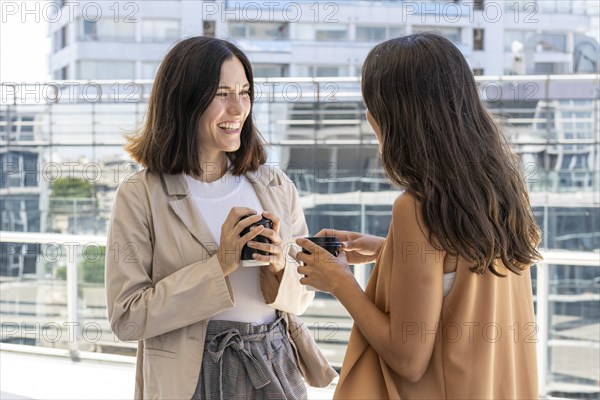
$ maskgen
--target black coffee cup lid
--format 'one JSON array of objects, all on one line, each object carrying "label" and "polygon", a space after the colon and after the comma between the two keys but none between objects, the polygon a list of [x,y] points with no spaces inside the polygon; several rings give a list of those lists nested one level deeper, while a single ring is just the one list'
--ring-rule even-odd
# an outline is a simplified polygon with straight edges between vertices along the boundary
[{"label": "black coffee cup lid", "polygon": [[338,238],[334,236],[327,236],[323,237],[308,237],[307,239],[318,245],[322,247],[328,248],[329,247],[341,247],[341,243],[340,243]]},{"label": "black coffee cup lid", "polygon": [[307,239],[312,241],[316,243],[317,242],[322,243],[326,243],[339,242],[339,238],[335,236],[322,236],[318,237],[314,236],[316,237],[307,237]]},{"label": "black coffee cup lid", "polygon": [[[253,224],[254,225],[259,225],[268,226],[273,223],[272,222],[269,218],[263,217],[262,218]],[[257,214],[251,214],[240,217],[240,220],[250,217]]]}]

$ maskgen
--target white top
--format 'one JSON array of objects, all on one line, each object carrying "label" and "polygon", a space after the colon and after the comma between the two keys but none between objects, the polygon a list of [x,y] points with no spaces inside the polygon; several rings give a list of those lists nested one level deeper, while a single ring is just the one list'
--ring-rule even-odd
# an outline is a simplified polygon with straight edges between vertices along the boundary
[{"label": "white top", "polygon": [[[220,243],[221,229],[222,225],[230,211],[234,207],[248,207],[260,212],[264,211],[252,185],[244,176],[233,176],[228,172],[219,180],[209,183],[199,181],[189,176],[187,177],[191,194],[197,206],[200,213],[207,223],[215,243]],[[240,267],[228,276],[234,298],[234,308],[226,310],[211,317],[212,320],[226,320],[242,322],[263,324],[273,322],[276,318],[276,310],[266,304],[260,288],[259,275],[261,267]]]},{"label": "white top", "polygon": [[443,276],[443,297],[446,297],[449,293],[453,285],[455,279],[456,273],[457,272],[452,272],[448,273],[444,273]]}]

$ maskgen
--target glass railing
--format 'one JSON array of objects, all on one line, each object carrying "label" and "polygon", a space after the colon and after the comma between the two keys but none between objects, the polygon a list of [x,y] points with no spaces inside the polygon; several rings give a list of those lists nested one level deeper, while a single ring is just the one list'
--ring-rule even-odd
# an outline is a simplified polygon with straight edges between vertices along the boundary
[{"label": "glass railing", "polygon": [[[119,341],[109,329],[104,290],[104,263],[106,236],[40,234],[2,231],[0,237],[3,248],[2,257],[37,266],[28,271],[0,277],[0,348],[44,354],[45,349],[55,349],[58,353],[76,360],[88,358],[133,363],[137,343]],[[598,381],[600,366],[600,328],[598,303],[600,299],[600,263],[598,253],[542,250],[543,260],[532,269],[537,326],[530,339],[537,341],[540,393],[544,397],[576,395],[580,398],[595,398],[600,392]],[[337,301],[319,296],[302,317],[333,366],[340,368],[353,321]],[[37,250],[26,252],[22,250],[28,246]]]},{"label": "glass railing", "polygon": [[[97,323],[104,317],[102,278],[101,244],[85,247],[80,235],[105,236],[117,186],[140,168],[123,152],[124,133],[131,132],[143,119],[153,81],[64,81],[34,84],[0,84],[0,231],[26,235],[59,235],[54,242],[29,242],[29,236],[2,239],[0,274],[3,296],[8,296],[1,309],[20,317],[2,329],[7,341],[44,344],[25,348],[65,347],[70,321]],[[388,230],[392,205],[400,190],[386,180],[379,158],[376,138],[367,121],[357,77],[256,79],[255,86],[254,121],[269,145],[269,164],[281,167],[298,189],[310,234],[327,226],[385,236]],[[510,76],[476,77],[477,90],[505,131],[510,143],[520,156],[535,218],[543,233],[542,247],[598,256],[600,246],[600,186],[600,81],[597,75],[568,75],[564,76]],[[553,352],[547,353],[547,391],[557,393],[594,388],[592,380],[600,375],[597,363],[580,362],[569,374],[571,363],[583,354],[597,357],[597,341],[586,341],[589,334],[597,334],[597,325],[590,323],[600,310],[600,305],[593,295],[599,269],[574,262],[551,263],[547,257],[548,304],[548,343]],[[340,365],[352,322],[331,298],[320,294],[309,314],[316,334],[333,365]],[[79,351],[94,354],[133,354],[134,344],[116,342],[105,323],[80,328]],[[73,250],[65,235],[78,244],[79,258],[69,264],[64,256]],[[357,279],[364,285],[371,271],[367,268],[356,268]],[[77,276],[77,293],[69,292],[68,276]],[[76,309],[67,307],[67,294],[79,300]],[[569,350],[572,343],[592,346],[584,350]],[[341,316],[332,323],[331,315]]]}]

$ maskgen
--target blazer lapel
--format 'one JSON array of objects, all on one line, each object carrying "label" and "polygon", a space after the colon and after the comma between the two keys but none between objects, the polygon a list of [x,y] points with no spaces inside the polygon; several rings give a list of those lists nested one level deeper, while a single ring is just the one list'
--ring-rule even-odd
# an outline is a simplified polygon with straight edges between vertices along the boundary
[{"label": "blazer lapel", "polygon": [[287,192],[284,185],[276,184],[273,183],[274,173],[268,167],[262,166],[257,171],[246,173],[247,177],[254,187],[256,194],[264,210],[272,213],[279,217],[280,221],[280,236],[284,242],[291,240],[291,227],[289,223],[289,210],[287,206],[288,201],[287,196]]},{"label": "blazer lapel", "polygon": [[[213,238],[210,230],[205,220],[199,212],[195,203],[189,192],[189,185],[185,174],[161,174],[168,194],[173,199],[169,201],[169,206],[190,232],[208,252],[211,256],[215,254],[219,245],[218,238]],[[287,207],[288,200],[285,185],[277,184],[273,182],[275,175],[267,166],[261,166],[257,171],[249,172],[245,175],[252,184],[259,200],[264,210],[271,212],[280,217],[280,235],[285,242],[292,240],[291,233],[291,227],[289,223],[289,211]]]},{"label": "blazer lapel", "polygon": [[195,237],[211,256],[215,254],[219,245],[212,236],[211,232],[205,220],[201,216],[191,195],[189,195],[189,188],[186,176],[185,174],[162,174],[167,190],[168,196],[174,196],[175,198],[169,201],[169,206],[179,218],[194,237]]}]

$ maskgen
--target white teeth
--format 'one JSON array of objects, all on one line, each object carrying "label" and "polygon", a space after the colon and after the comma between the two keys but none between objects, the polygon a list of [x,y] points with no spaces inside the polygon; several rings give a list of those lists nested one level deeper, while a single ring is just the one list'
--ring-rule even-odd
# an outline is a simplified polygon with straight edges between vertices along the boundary
[{"label": "white teeth", "polygon": [[236,130],[240,128],[241,127],[241,123],[240,122],[237,122],[233,123],[220,123],[216,125],[219,127],[228,130]]}]

